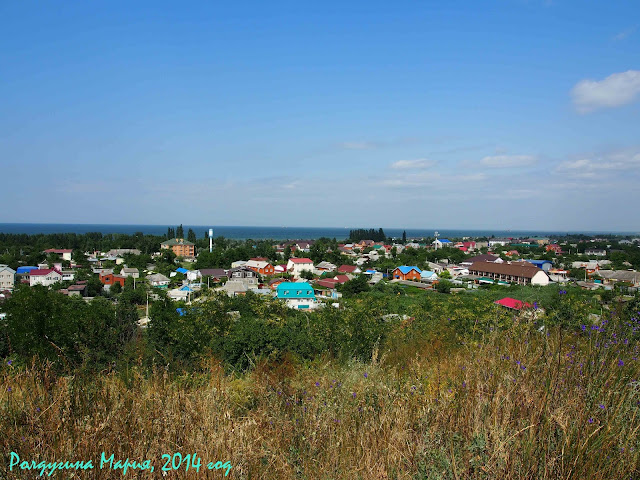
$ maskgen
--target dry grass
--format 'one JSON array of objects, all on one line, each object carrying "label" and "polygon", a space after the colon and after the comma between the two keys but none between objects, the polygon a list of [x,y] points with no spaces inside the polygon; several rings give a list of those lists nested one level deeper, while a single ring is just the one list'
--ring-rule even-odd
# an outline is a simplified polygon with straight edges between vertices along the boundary
[{"label": "dry grass", "polygon": [[[559,332],[546,335],[517,326],[509,332],[493,333],[480,342],[452,346],[428,341],[367,363],[340,365],[326,359],[303,365],[289,359],[276,364],[261,364],[241,377],[227,376],[213,359],[202,374],[171,377],[162,371],[104,376],[87,381],[71,377],[56,378],[45,365],[22,369],[6,365],[1,372],[0,413],[0,473],[9,478],[35,478],[9,471],[8,453],[14,451],[27,460],[99,460],[102,451],[121,459],[153,460],[155,473],[127,472],[127,478],[160,478],[161,454],[197,452],[204,462],[229,460],[233,466],[228,478],[379,479],[389,478],[514,479],[610,479],[639,478],[639,446],[638,385],[631,382],[638,379],[637,344],[625,343],[620,330],[566,336]],[[122,478],[122,473],[98,469],[88,472],[68,472],[55,478]],[[222,478],[224,473],[202,469],[198,472],[172,471],[166,478]]]}]

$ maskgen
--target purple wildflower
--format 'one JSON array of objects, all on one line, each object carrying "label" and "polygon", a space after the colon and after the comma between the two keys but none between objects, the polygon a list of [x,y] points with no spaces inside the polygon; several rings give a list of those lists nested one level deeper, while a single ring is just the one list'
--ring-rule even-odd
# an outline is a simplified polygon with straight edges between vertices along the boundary
[{"label": "purple wildflower", "polygon": [[356,392],[353,392],[352,395],[355,400],[356,397]]},{"label": "purple wildflower", "polygon": [[601,409],[605,409],[605,406],[603,404],[599,404],[599,408]]},{"label": "purple wildflower", "polygon": [[619,359],[618,364],[618,366],[624,366],[624,361],[621,359]]},{"label": "purple wildflower", "polygon": [[364,378],[368,378],[368,375],[366,371],[364,374]]},{"label": "purple wildflower", "polygon": [[11,366],[12,364],[12,360],[8,360],[7,363],[7,365]]},{"label": "purple wildflower", "polygon": [[320,385],[319,381],[318,383],[317,381],[315,384],[316,387],[319,387]]},{"label": "purple wildflower", "polygon": [[591,424],[595,421],[594,420],[593,418],[589,418],[588,421],[589,424]]}]

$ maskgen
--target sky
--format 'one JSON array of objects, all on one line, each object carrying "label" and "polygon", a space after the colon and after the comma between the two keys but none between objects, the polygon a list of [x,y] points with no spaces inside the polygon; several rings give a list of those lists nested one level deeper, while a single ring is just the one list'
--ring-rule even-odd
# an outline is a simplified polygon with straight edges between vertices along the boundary
[{"label": "sky", "polygon": [[0,222],[314,226],[361,227],[640,231],[640,1],[540,0],[450,1],[197,2],[41,1],[0,2]]}]

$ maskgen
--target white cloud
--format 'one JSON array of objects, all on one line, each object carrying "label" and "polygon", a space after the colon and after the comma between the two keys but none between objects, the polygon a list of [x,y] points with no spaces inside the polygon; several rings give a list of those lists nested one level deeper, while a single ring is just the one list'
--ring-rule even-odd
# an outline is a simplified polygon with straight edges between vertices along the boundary
[{"label": "white cloud", "polygon": [[391,164],[391,168],[394,169],[408,170],[409,169],[424,169],[432,167],[434,164],[434,162],[430,160],[422,158],[423,159],[407,160],[403,160],[397,161]]},{"label": "white cloud", "polygon": [[627,29],[619,33],[613,37],[613,40],[618,41],[624,40],[625,39],[634,33],[637,28],[638,27],[633,27],[628,29]]},{"label": "white cloud", "polygon": [[627,72],[615,73],[600,81],[588,80],[582,80],[573,87],[571,94],[575,106],[578,112],[583,113],[588,113],[603,108],[609,108],[622,106],[633,102],[640,93],[640,71],[636,70],[628,70]]},{"label": "white cloud", "polygon": [[597,154],[590,154],[585,157],[574,160],[569,160],[561,163],[556,167],[556,172],[578,178],[591,178],[609,173],[611,174],[616,173],[619,175],[623,174],[627,177],[634,173],[638,173],[640,166],[640,151],[637,149],[628,149]]},{"label": "white cloud", "polygon": [[531,165],[536,162],[536,157],[529,155],[497,155],[493,156],[486,156],[481,160],[481,164],[486,167],[497,168],[501,168],[518,167]]}]

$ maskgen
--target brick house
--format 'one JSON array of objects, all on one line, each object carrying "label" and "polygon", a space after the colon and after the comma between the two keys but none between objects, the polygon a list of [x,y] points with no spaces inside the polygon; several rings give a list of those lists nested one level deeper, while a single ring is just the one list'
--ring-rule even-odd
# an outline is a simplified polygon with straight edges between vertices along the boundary
[{"label": "brick house", "polygon": [[416,266],[400,266],[393,270],[392,275],[393,280],[407,280],[420,282],[421,278],[421,270]]},{"label": "brick house", "polygon": [[176,238],[165,241],[161,243],[161,249],[171,249],[176,256],[183,257],[195,257],[195,244],[186,240],[182,238]]},{"label": "brick house", "polygon": [[112,285],[118,282],[124,288],[126,277],[110,273],[107,274],[100,274],[99,278],[101,283],[104,285]]}]

